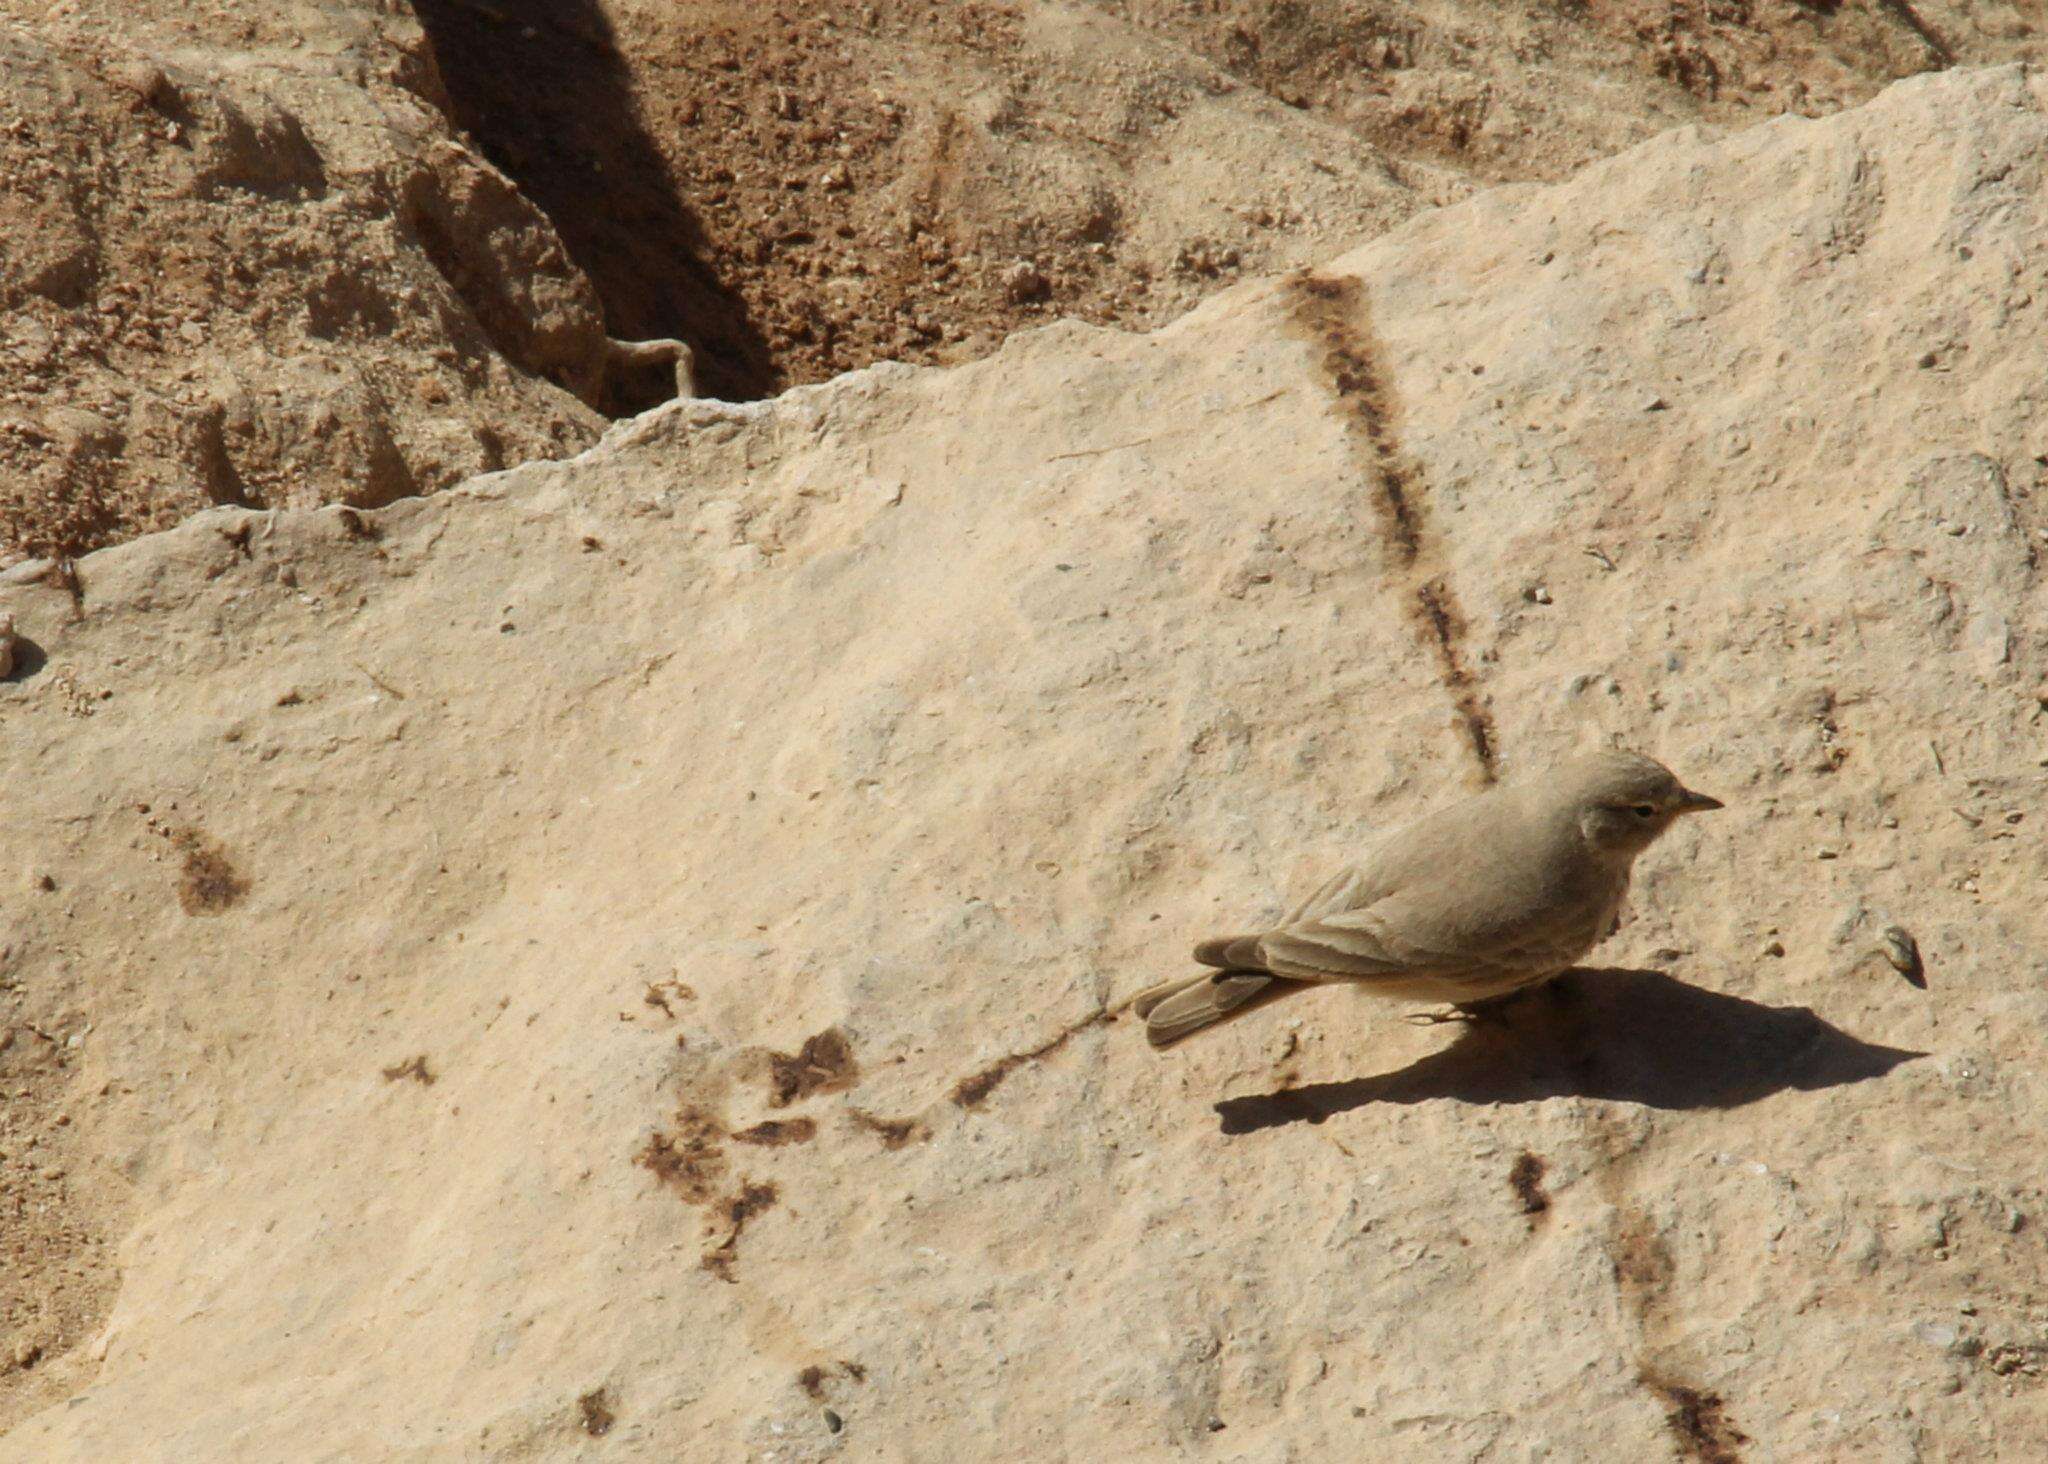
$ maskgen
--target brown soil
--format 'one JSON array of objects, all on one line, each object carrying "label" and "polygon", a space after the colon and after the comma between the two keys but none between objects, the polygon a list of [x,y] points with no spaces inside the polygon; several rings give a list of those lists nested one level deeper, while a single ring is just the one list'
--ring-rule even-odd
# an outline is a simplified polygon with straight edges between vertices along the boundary
[{"label": "brown soil", "polygon": [[[271,41],[222,23],[217,34],[136,8],[50,20],[34,7],[31,27],[0,26],[0,260],[0,566],[26,555],[63,558],[165,526],[205,506],[380,505],[520,460],[581,448],[595,435],[606,349],[592,297],[539,212],[452,140],[417,29],[346,7],[305,7],[304,48],[253,68],[235,47]],[[373,71],[324,50],[323,20],[341,25],[333,39],[377,58]]]},{"label": "brown soil", "polygon": [[[1344,142],[1403,176],[1404,165],[1476,181],[1554,178],[1675,124],[1740,124],[1783,111],[1820,116],[1913,72],[2030,52],[2027,24],[1898,3],[1850,8],[1822,0],[1674,0],[1664,3],[1409,6],[1295,0],[1099,0],[1092,64],[1072,55],[1076,14],[1028,4],[891,0],[844,6],[781,4],[420,0],[458,120],[551,216],[599,291],[613,336],[678,336],[697,345],[706,395],[752,398],[885,359],[946,363],[981,355],[1011,331],[1061,315],[1142,328],[1163,322],[1242,270],[1271,262],[1270,230],[1298,224],[1257,197],[1266,155],[1233,156],[1229,139],[1182,115],[1195,94],[1234,94],[1295,110],[1298,148]],[[1129,237],[1151,199],[1141,160],[1178,148],[1187,191],[1247,205],[1165,252]],[[1354,243],[1378,228],[1361,217],[1349,222]]]}]

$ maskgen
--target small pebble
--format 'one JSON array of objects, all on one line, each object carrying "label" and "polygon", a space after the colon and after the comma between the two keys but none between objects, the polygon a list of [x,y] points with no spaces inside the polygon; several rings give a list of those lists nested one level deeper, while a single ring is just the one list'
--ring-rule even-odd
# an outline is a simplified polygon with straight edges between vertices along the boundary
[{"label": "small pebble", "polygon": [[1017,261],[1003,275],[1003,286],[1006,297],[1013,303],[1022,304],[1045,299],[1050,293],[1049,282],[1035,266],[1026,261]]},{"label": "small pebble", "polygon": [[840,1432],[844,1426],[842,1417],[829,1407],[823,1410],[823,1420],[829,1432],[836,1434]]},{"label": "small pebble", "polygon": [[177,91],[161,67],[142,59],[137,59],[114,67],[109,74],[109,79],[128,90],[144,102],[154,106],[164,106],[177,100]]},{"label": "small pebble", "polygon": [[1912,985],[1919,989],[1926,989],[1923,961],[1914,937],[1902,927],[1891,924],[1882,933],[1882,950],[1888,962]]},{"label": "small pebble", "polygon": [[1946,1350],[1954,1346],[1961,1335],[1955,1326],[1945,1323],[1924,1321],[1914,1325],[1912,1331],[1917,1339],[1929,1345]]},{"label": "small pebble", "polygon": [[1548,605],[1553,603],[1553,598],[1547,588],[1539,585],[1527,588],[1523,591],[1525,600],[1542,605]]},{"label": "small pebble", "polygon": [[1762,947],[1762,954],[1768,957],[1781,958],[1786,954],[1786,949],[1782,942],[1777,940],[1771,940]]},{"label": "small pebble", "polygon": [[1816,850],[1816,858],[1822,860],[1832,860],[1838,858],[1838,851],[1830,847],[1823,846]]}]

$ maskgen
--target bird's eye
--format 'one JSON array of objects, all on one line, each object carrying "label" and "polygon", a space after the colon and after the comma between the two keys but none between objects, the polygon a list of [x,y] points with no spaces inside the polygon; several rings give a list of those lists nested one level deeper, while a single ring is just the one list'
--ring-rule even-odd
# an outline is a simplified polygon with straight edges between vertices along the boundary
[{"label": "bird's eye", "polygon": [[1646,819],[1654,816],[1657,810],[1653,804],[1644,803],[1632,806],[1631,810],[1637,817]]}]

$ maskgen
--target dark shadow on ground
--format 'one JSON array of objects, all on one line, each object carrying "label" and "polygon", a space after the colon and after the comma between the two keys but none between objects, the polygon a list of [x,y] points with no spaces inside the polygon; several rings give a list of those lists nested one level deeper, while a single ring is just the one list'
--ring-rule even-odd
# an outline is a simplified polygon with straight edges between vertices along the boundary
[{"label": "dark shadow on ground", "polygon": [[47,656],[40,645],[23,635],[16,635],[12,668],[6,676],[0,678],[0,682],[19,682],[28,680],[42,671],[47,663]]},{"label": "dark shadow on ground", "polygon": [[1412,1104],[1438,1098],[1481,1104],[1524,1103],[1565,1096],[1589,1097],[1671,1110],[1736,1108],[1788,1089],[1808,1091],[1875,1078],[1924,1053],[1866,1043],[1835,1028],[1806,1008],[1770,1006],[1702,989],[1652,970],[1575,970],[1502,1010],[1496,1019],[1460,1027],[1452,1045],[1393,1073],[1225,1100],[1216,1105],[1224,1134],[1237,1135],[1299,1122],[1319,1123],[1334,1115],[1376,1103]]},{"label": "dark shadow on ground", "polygon": [[[591,279],[603,303],[608,334],[624,340],[678,338],[694,348],[696,385],[701,394],[728,400],[756,400],[776,393],[782,384],[767,344],[738,295],[723,284],[707,262],[711,253],[702,225],[677,193],[671,169],[640,121],[634,86],[609,21],[595,0],[419,0],[415,8],[429,36],[459,125],[476,138],[487,156],[548,214],[572,257]],[[652,403],[616,402],[606,408],[621,415]]]}]

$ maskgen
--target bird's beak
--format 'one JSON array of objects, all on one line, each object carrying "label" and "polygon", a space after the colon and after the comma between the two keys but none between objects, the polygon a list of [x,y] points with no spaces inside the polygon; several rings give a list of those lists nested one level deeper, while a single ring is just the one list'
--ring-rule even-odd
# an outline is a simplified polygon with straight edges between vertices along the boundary
[{"label": "bird's beak", "polygon": [[1710,796],[1685,789],[1675,811],[1681,814],[1718,810],[1725,806],[1721,801]]}]

